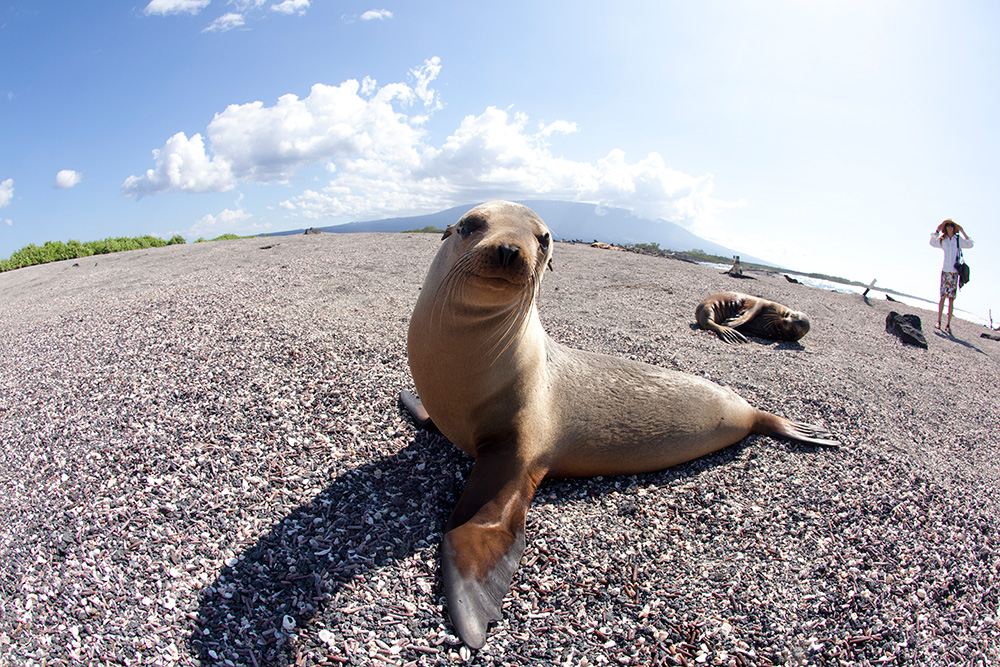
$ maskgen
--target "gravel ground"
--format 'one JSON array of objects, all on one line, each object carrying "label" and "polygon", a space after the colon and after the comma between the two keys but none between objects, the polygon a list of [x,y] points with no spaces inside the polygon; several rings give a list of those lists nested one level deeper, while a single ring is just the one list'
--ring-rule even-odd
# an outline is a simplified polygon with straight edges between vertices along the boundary
[{"label": "gravel ground", "polygon": [[[416,429],[397,405],[398,390],[412,387],[405,356],[406,322],[439,239],[432,235],[322,235],[171,246],[0,273],[0,664],[5,665],[548,665],[996,664],[1000,662],[998,498],[1000,471],[1000,343],[979,337],[985,328],[958,320],[953,339],[932,332],[934,313],[791,284],[772,274],[739,281],[710,268],[654,257],[559,243],[541,295],[542,318],[551,336],[565,344],[681,369],[732,387],[757,406],[799,420],[824,424],[844,442],[839,452],[792,445],[757,436],[697,461],[652,475],[544,482],[528,515],[528,550],[485,648],[473,653],[459,644],[447,619],[437,568],[441,528],[460,492],[472,461],[440,436]],[[694,307],[706,294],[737,289],[807,311],[814,328],[800,343],[753,342],[733,348],[693,326]],[[883,330],[891,309],[921,316],[930,349],[909,348]]]}]

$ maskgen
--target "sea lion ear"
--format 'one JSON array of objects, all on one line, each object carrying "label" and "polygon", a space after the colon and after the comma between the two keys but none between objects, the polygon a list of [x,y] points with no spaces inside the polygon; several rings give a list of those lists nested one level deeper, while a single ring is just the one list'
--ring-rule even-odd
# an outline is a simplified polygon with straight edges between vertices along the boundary
[{"label": "sea lion ear", "polygon": [[442,241],[448,238],[452,234],[454,229],[454,225],[451,225],[446,228],[441,238]]}]

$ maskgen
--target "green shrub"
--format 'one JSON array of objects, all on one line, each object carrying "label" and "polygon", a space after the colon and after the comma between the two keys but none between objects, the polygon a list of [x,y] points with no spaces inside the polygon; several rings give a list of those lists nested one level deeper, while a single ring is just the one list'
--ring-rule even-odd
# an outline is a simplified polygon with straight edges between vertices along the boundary
[{"label": "green shrub", "polygon": [[[168,241],[149,235],[138,237],[118,237],[82,243],[75,240],[63,241],[49,241],[41,246],[30,244],[12,254],[8,259],[0,260],[0,272],[8,271],[29,266],[63,260],[132,250],[153,248],[187,243],[182,235],[175,235]],[[225,240],[241,238],[233,234],[226,234],[212,240]]]},{"label": "green shrub", "polygon": [[692,256],[701,261],[706,262],[722,264],[733,263],[733,257],[726,257],[710,254],[700,249],[691,249],[683,253]]}]

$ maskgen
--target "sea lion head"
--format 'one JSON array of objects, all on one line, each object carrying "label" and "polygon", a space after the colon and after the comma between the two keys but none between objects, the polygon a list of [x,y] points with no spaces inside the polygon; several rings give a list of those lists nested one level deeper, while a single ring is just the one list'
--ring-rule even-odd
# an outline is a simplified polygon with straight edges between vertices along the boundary
[{"label": "sea lion head", "polygon": [[536,300],[545,269],[550,266],[553,248],[551,232],[535,212],[523,205],[504,201],[493,201],[475,207],[446,229],[442,237],[443,242],[430,272],[437,280],[438,297],[459,301],[468,306],[490,307],[512,303],[533,304]]},{"label": "sea lion head", "polygon": [[797,341],[807,334],[810,329],[810,322],[805,313],[788,309],[783,307],[769,309],[767,313],[762,313],[763,321],[765,328],[772,332],[774,340]]}]

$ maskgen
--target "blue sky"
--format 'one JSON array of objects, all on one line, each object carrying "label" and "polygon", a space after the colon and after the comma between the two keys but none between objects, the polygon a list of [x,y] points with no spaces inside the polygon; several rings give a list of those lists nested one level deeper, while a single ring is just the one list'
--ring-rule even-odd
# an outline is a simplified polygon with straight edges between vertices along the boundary
[{"label": "blue sky", "polygon": [[946,216],[963,224],[978,245],[966,254],[974,275],[957,304],[984,318],[991,307],[1000,323],[1000,270],[988,260],[1000,243],[1000,225],[995,224],[999,145],[1000,6],[987,2],[856,1],[692,2],[357,3],[320,0],[188,0],[75,3],[5,1],[0,13],[0,257],[32,242],[149,234],[211,237],[228,232],[247,234],[427,212],[494,198],[542,198],[597,202],[680,223],[701,236],[798,270],[817,271],[880,284],[936,300],[941,253],[927,246],[928,233]]}]

